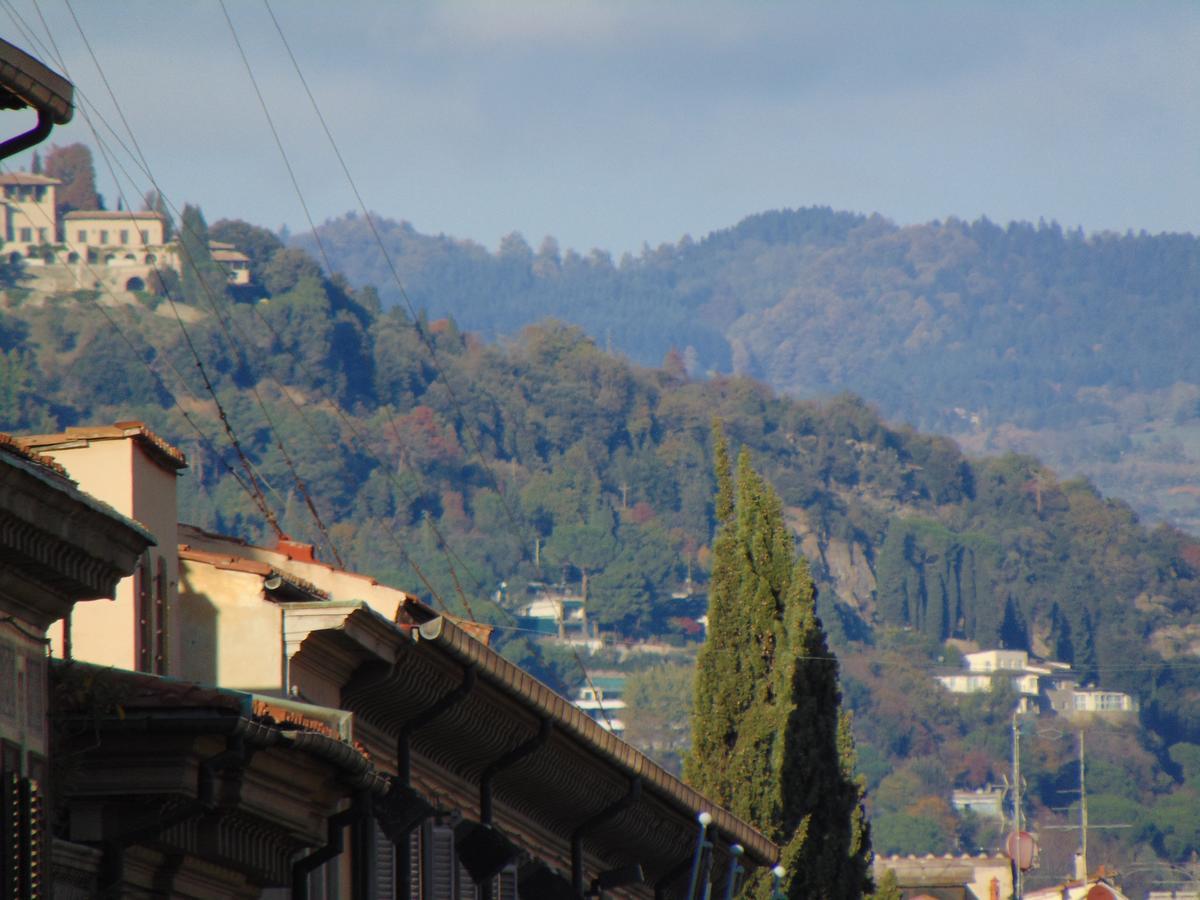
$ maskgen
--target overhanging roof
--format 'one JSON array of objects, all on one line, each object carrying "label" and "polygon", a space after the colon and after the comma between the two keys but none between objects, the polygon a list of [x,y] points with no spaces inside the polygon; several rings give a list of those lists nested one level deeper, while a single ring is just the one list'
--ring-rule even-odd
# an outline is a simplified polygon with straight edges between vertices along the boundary
[{"label": "overhanging roof", "polygon": [[117,580],[133,572],[140,554],[155,541],[145,529],[84,492],[61,473],[61,468],[7,443],[7,437],[0,434],[0,593],[23,606],[24,614],[43,628],[67,613],[74,601],[112,596]]},{"label": "overhanging roof", "polygon": [[[461,685],[467,668],[476,672],[476,683],[465,699],[410,736],[412,753],[462,783],[478,786],[484,769],[538,734],[542,721],[551,723],[551,735],[539,749],[497,775],[494,782],[497,810],[506,808],[564,839],[593,816],[628,795],[633,780],[641,780],[641,798],[586,834],[585,851],[613,867],[641,863],[650,884],[662,880],[690,859],[696,841],[698,813],[708,811],[721,846],[739,842],[745,849],[748,865],[773,865],[779,849],[760,832],[665,771],[649,758],[608,731],[541,682],[478,641],[443,616],[405,630],[361,606],[346,614],[338,627],[310,631],[292,662],[296,664],[306,655],[326,662],[354,659],[353,675],[344,682],[341,703],[375,728],[396,736],[404,724],[432,707]],[[381,647],[384,626],[389,635]]]}]

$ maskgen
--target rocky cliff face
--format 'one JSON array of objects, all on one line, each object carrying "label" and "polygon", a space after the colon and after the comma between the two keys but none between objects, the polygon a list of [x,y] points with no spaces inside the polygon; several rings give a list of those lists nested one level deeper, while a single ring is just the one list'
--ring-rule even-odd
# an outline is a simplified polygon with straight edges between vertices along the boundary
[{"label": "rocky cliff face", "polygon": [[876,578],[870,563],[868,549],[860,543],[818,534],[810,527],[810,519],[804,510],[798,507],[790,507],[785,510],[786,521],[798,537],[801,551],[809,563],[817,580],[828,584],[839,599],[852,608],[868,623],[875,619]]}]

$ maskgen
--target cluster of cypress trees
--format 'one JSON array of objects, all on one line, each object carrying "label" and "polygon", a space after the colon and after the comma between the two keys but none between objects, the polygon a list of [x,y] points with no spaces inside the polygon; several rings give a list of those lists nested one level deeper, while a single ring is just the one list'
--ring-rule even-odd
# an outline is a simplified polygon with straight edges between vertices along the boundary
[{"label": "cluster of cypress trees", "polygon": [[[714,541],[708,615],[708,638],[698,657],[690,752],[683,770],[687,781],[763,831],[783,848],[784,886],[788,898],[859,898],[870,889],[870,845],[861,784],[854,774],[855,755],[848,714],[841,712],[837,665],[815,611],[815,593],[807,562],[796,554],[777,494],[755,471],[745,448],[739,456],[735,483],[727,444],[719,423],[714,426],[718,530]],[[744,895],[765,898],[771,894],[770,878],[763,872]]]}]

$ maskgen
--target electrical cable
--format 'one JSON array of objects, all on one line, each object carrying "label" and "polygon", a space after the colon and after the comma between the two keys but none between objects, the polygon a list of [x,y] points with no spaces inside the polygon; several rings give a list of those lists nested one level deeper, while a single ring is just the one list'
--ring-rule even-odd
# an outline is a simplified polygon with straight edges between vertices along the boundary
[{"label": "electrical cable", "polygon": [[[517,520],[493,470],[474,434],[467,426],[468,418],[439,362],[435,346],[421,324],[414,305],[403,283],[395,263],[382,238],[349,168],[292,49],[268,0],[262,0],[297,74],[299,80],[336,157],[396,285],[408,309],[416,333],[429,354],[431,362],[450,398],[463,425],[463,431],[469,436],[472,447],[491,482],[514,529],[520,531],[524,530]],[[314,238],[322,247],[319,232],[313,227]],[[495,404],[495,399],[484,393]]]},{"label": "electrical cable", "polygon": [[[340,567],[344,568],[344,562],[319,512],[308,488],[298,471],[291,455],[288,451],[281,434],[256,386],[252,384],[250,389],[260,410],[265,418],[276,445],[324,541]],[[128,121],[99,60],[69,0],[64,0],[82,40],[117,112],[137,153],[136,161],[140,162],[145,171],[149,172],[149,163]],[[213,289],[184,245],[181,244],[182,255],[194,273],[237,361],[244,367],[249,368],[243,349],[233,337],[221,313],[216,304]],[[131,207],[120,186],[111,158],[104,151],[104,144],[84,109],[85,118],[104,155],[110,171],[127,209]],[[265,515],[276,532],[277,536],[281,535],[282,531],[269,508],[263,508]],[[155,271],[174,309],[173,301],[156,264]],[[195,242],[201,241],[200,235],[193,234],[180,215],[181,224]],[[151,182],[156,193],[162,197],[161,191],[151,174]],[[38,6],[38,11],[44,27],[49,30]],[[237,448],[241,449],[230,429],[231,436]],[[222,411],[223,422],[229,423]],[[185,338],[191,343],[184,328]]]},{"label": "electrical cable", "polygon": [[[195,362],[206,389],[216,407],[226,434],[239,458],[245,472],[246,480],[244,481],[239,477],[238,482],[244,490],[249,490],[252,499],[265,519],[271,524],[278,534],[282,533],[265,497],[258,481],[261,477],[245,453],[233,431],[232,425],[217,395],[189,332],[183,322],[172,296],[164,286],[164,293]],[[60,53],[52,31],[49,27],[41,11],[40,5],[34,0],[34,6],[45,30],[58,65],[65,75],[69,76],[65,61]],[[40,41],[37,41],[31,30],[27,31],[19,15],[10,4],[6,3],[9,14],[28,39],[36,45],[40,45]],[[79,107],[85,120],[93,134],[99,142],[99,135],[93,125],[85,107]],[[157,375],[151,370],[159,384],[174,401],[188,419],[186,412],[179,406],[178,401]],[[120,183],[112,169],[111,163],[105,154],[105,160],[109,163],[110,171],[124,202],[124,195],[120,188]],[[105,317],[127,342],[133,350],[133,345],[105,312]],[[160,284],[163,283],[156,261],[154,265],[155,272],[159,275]],[[179,371],[175,369],[182,382],[186,387],[186,380]],[[89,271],[95,275],[89,263],[85,263]],[[103,286],[103,280],[98,278],[95,281]],[[193,422],[189,418],[189,423],[196,427]],[[68,241],[64,242],[68,246],[72,246]],[[77,283],[79,278],[75,275]],[[48,223],[52,226],[56,223]],[[218,455],[218,459],[224,459]]]},{"label": "electrical cable", "polygon": [[[83,92],[77,89],[77,99],[85,105],[91,105],[96,117],[119,145],[148,179],[153,187],[156,195],[164,200],[169,207],[179,216],[179,211],[169,201],[147,166],[147,162],[139,147],[136,154],[128,147],[99,110],[90,101]],[[318,383],[318,388],[330,403],[344,425],[348,426],[360,443],[365,451],[367,456],[375,461],[395,487],[397,487],[411,504],[414,499],[402,483],[391,472],[389,467],[385,465],[371,449],[369,444],[356,424],[344,414],[337,401],[321,388]],[[441,597],[409,554],[393,533],[389,531],[388,535],[395,543],[405,563],[411,568],[426,587],[437,602],[444,607]],[[428,523],[437,538],[439,547],[449,560],[453,560],[450,565],[452,575],[456,578],[453,568],[453,561],[457,561],[464,570],[470,572],[470,568],[450,546],[434,522],[430,521]],[[290,391],[285,388],[272,376],[267,374],[274,381],[284,395],[309,426],[313,434],[319,431],[314,428],[303,408],[297,404]],[[214,305],[214,313],[218,318],[234,352],[238,353],[237,344],[229,334],[227,325]],[[263,318],[260,312],[255,307],[254,312],[260,322],[266,326],[277,340],[282,340],[269,321]],[[483,579],[472,572],[472,577],[481,592],[486,595],[486,589]],[[100,147],[104,150],[108,149],[106,143],[96,130],[93,123],[89,122]],[[131,184],[135,184],[135,180],[117,159],[116,164]],[[306,490],[302,479],[294,472],[302,493]],[[103,77],[103,71],[93,52],[93,61]],[[114,155],[110,154],[105,158],[111,168],[114,162]],[[119,110],[119,104],[112,92],[110,86],[110,97]],[[310,505],[310,511],[315,511],[315,506],[311,505],[311,496],[305,499]],[[511,619],[511,614],[501,606],[500,611]],[[464,593],[463,598],[465,608],[471,609]],[[391,420],[391,410],[385,407],[385,411]],[[136,139],[130,128],[130,136],[136,143]],[[236,329],[236,321],[230,319]],[[10,18],[14,15],[10,9]],[[328,259],[326,254],[327,267],[328,269]],[[106,86],[109,83],[105,77]],[[125,127],[129,128],[127,120]],[[84,34],[85,43],[88,43]],[[211,292],[209,296],[211,302]]]}]

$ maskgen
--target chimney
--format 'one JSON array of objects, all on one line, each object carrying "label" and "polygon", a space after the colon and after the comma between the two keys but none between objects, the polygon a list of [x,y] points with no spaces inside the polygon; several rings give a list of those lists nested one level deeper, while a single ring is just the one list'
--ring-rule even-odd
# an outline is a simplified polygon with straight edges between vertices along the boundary
[{"label": "chimney", "polygon": [[291,560],[312,563],[316,562],[313,544],[295,541],[286,535],[280,535],[275,549]]}]

